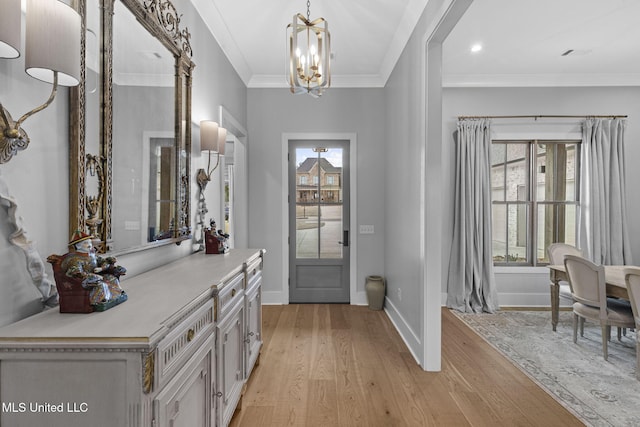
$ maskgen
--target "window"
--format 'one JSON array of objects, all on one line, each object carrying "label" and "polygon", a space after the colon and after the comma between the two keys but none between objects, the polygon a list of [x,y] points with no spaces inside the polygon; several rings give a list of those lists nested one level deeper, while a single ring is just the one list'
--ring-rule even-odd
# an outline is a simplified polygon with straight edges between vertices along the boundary
[{"label": "window", "polygon": [[538,140],[519,141],[493,140],[492,145],[491,164],[492,212],[492,242],[494,265],[523,265],[532,266],[548,263],[546,249],[551,243],[562,242],[575,245],[578,208],[579,208],[579,141],[560,141]]},{"label": "window", "polygon": [[299,184],[302,185],[306,185],[307,183],[307,176],[303,175],[299,176],[300,180]]},{"label": "window", "polygon": [[334,176],[327,176],[326,179],[326,184],[329,185],[334,185]]}]

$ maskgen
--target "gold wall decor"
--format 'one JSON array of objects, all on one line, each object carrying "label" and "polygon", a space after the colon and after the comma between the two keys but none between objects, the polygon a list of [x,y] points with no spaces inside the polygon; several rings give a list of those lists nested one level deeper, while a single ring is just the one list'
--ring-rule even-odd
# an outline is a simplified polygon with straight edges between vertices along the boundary
[{"label": "gold wall decor", "polygon": [[[125,253],[171,243],[178,243],[191,237],[190,208],[190,182],[191,126],[183,125],[191,122],[191,90],[194,65],[188,28],[181,28],[180,15],[170,0],[75,0],[74,5],[82,18],[81,53],[81,83],[70,91],[70,162],[69,233],[79,229],[92,234],[101,252]],[[123,100],[129,87],[140,90],[135,83],[126,83],[118,90],[119,81],[139,57],[150,54],[150,61],[166,53],[171,63],[162,74],[171,76],[158,85],[158,92],[171,93],[170,98],[156,101],[145,96],[136,97],[131,111],[124,111],[131,100]],[[123,32],[136,31],[158,43],[162,52],[137,52],[132,41],[142,37]],[[160,134],[158,127],[140,122],[138,128],[129,129],[136,124],[133,119],[143,113],[161,118],[163,124],[172,123],[160,137],[146,135]],[[163,163],[149,154],[154,148],[172,151],[170,164],[164,162],[156,174],[163,176],[154,182],[155,163]],[[127,213],[138,212],[137,219],[122,215],[122,201],[129,189],[137,194],[138,207],[125,206]],[[168,186],[163,193],[171,195],[170,205],[154,206],[153,191],[161,185]],[[137,231],[142,238],[132,242],[125,239],[119,229]],[[87,186],[97,177],[89,175],[92,171],[98,175],[100,191],[89,193]],[[122,157],[147,162],[141,167],[123,164]],[[153,223],[159,211],[169,218],[164,225]],[[134,147],[137,154],[123,155],[121,150],[130,150]],[[164,147],[155,147],[154,142],[163,138]],[[144,173],[146,167],[146,177],[130,176],[135,169],[136,174]],[[120,45],[116,40],[128,40]]]}]

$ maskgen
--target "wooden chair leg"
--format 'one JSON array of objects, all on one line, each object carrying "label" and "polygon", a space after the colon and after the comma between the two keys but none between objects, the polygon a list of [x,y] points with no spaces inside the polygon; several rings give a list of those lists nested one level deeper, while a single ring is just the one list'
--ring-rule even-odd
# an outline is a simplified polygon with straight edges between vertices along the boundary
[{"label": "wooden chair leg", "polygon": [[584,330],[585,318],[581,317],[579,318],[580,324],[580,336],[583,337],[584,337]]},{"label": "wooden chair leg", "polygon": [[637,336],[636,349],[637,360],[636,373],[636,377],[639,381],[640,379],[640,337]]},{"label": "wooden chair leg", "polygon": [[554,281],[556,282],[551,282],[550,287],[551,308],[552,320],[552,330],[556,331],[557,326],[559,319],[559,281]]},{"label": "wooden chair leg", "polygon": [[601,324],[602,341],[603,355],[605,360],[608,360],[608,335],[610,332],[610,326],[609,326],[605,324]]},{"label": "wooden chair leg", "polygon": [[574,312],[573,319],[573,342],[576,343],[577,343],[577,332],[578,328],[579,316],[575,313]]}]

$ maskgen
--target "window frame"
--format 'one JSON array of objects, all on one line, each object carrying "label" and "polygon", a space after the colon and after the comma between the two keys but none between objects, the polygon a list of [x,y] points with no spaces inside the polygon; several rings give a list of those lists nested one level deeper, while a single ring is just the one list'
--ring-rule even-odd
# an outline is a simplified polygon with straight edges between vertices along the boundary
[{"label": "window frame", "polygon": [[[506,152],[504,162],[500,164],[506,169],[503,179],[503,195],[502,200],[493,200],[493,181],[490,179],[492,185],[491,194],[492,218],[495,214],[494,206],[505,206],[505,259],[497,262],[492,252],[493,265],[501,267],[530,267],[545,266],[549,264],[546,258],[546,248],[543,249],[543,261],[539,261],[537,254],[540,250],[538,246],[538,228],[540,207],[547,205],[554,206],[553,219],[554,228],[553,232],[554,236],[559,235],[558,206],[575,206],[575,233],[577,237],[578,218],[580,206],[580,194],[581,140],[570,138],[539,139],[535,138],[496,138],[491,140],[491,144],[501,144],[506,146],[510,144],[526,144],[525,156],[526,180],[525,179],[527,200],[523,201],[517,200],[508,200],[506,193],[508,178],[506,171],[508,162]],[[557,146],[562,145],[575,145],[575,167],[574,172],[575,176],[574,187],[575,194],[573,200],[558,200],[554,193],[554,200],[538,200],[537,191],[538,182],[536,178],[539,155],[537,151],[538,144],[554,144],[554,158],[557,158]],[[526,242],[525,247],[526,257],[525,261],[509,261],[509,210],[510,206],[526,206],[526,222],[525,226],[526,232]],[[559,165],[555,159],[553,166],[557,175]],[[491,175],[494,166],[492,161],[490,168]],[[492,234],[492,247],[494,239]]]}]

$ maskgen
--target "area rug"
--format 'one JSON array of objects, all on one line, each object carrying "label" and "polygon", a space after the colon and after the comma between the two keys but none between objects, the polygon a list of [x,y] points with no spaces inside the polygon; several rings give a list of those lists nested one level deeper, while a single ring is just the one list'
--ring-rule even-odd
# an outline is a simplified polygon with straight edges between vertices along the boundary
[{"label": "area rug", "polygon": [[629,330],[620,342],[616,336],[616,328],[612,328],[612,338],[609,344],[608,362],[604,360],[602,354],[600,326],[589,322],[585,324],[584,337],[578,336],[578,342],[574,345],[572,335],[572,312],[562,311],[556,333],[552,331],[550,311],[501,311],[495,314],[472,314],[451,311],[490,344],[508,358],[527,375],[588,426],[640,426],[640,382],[636,378],[635,332]]}]

